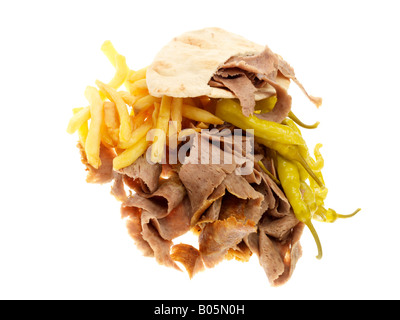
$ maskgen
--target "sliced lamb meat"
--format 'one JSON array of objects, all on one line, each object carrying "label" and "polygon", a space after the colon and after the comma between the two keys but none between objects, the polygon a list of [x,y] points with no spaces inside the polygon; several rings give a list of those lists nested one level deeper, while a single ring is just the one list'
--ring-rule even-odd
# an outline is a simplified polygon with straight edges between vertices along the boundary
[{"label": "sliced lamb meat", "polygon": [[242,107],[242,111],[245,116],[249,116],[254,112],[255,104],[254,96],[256,89],[251,80],[243,73],[240,75],[238,75],[232,78],[220,76],[221,75],[215,75],[213,78],[214,81],[222,84],[222,86],[228,88],[240,101]]},{"label": "sliced lamb meat", "polygon": [[114,177],[113,164],[113,160],[116,155],[112,149],[107,148],[101,143],[100,150],[100,159],[101,163],[100,168],[96,169],[88,163],[85,151],[80,142],[77,146],[79,148],[81,156],[82,163],[86,166],[86,170],[88,171],[87,175],[86,182],[91,183],[103,184],[112,181]]},{"label": "sliced lamb meat", "polygon": [[281,218],[275,219],[271,219],[267,216],[264,217],[259,226],[260,230],[261,230],[270,236],[274,237],[278,240],[282,240],[286,238],[294,227],[299,223],[298,219],[295,216],[292,210],[289,214]]},{"label": "sliced lamb meat", "polygon": [[262,198],[262,195],[258,192],[248,183],[246,179],[241,176],[237,175],[233,172],[233,173],[228,174],[224,180],[223,183],[228,191],[232,194],[241,199],[257,199]]},{"label": "sliced lamb meat", "polygon": [[287,88],[278,82],[278,76],[282,76],[286,79],[290,79],[294,81],[311,101],[318,106],[322,103],[322,99],[311,96],[307,93],[302,85],[295,76],[293,68],[285,61],[281,57],[274,53],[266,46],[264,50],[259,54],[247,56],[236,56],[232,57],[222,64],[210,80],[209,85],[213,87],[225,88],[232,92],[240,101],[242,108],[242,112],[246,117],[254,113],[255,103],[255,93],[257,89],[267,85],[272,86],[275,90],[277,97],[277,102],[272,111],[260,114],[254,114],[259,118],[271,121],[280,122],[286,118],[290,111],[292,101],[291,96],[287,93]]},{"label": "sliced lamb meat", "polygon": [[222,197],[220,197],[211,204],[211,205],[205,212],[202,216],[198,223],[214,222],[214,221],[218,220],[220,211],[221,209],[222,201]]},{"label": "sliced lamb meat", "polygon": [[200,253],[197,249],[190,245],[181,243],[173,246],[171,250],[171,256],[173,260],[182,263],[187,271],[190,278],[191,278],[197,273],[204,270],[204,265]]},{"label": "sliced lamb meat", "polygon": [[274,238],[269,236],[262,230],[257,233],[250,233],[244,240],[251,251],[259,257],[259,261],[265,272],[271,285],[275,286],[279,286],[287,282],[291,276],[298,260],[302,254],[301,246],[299,240],[304,228],[304,224],[300,222],[295,225],[291,230],[290,233],[284,241],[279,241]]},{"label": "sliced lamb meat", "polygon": [[132,195],[134,196],[129,196],[126,201],[123,202],[122,207],[135,207],[144,210],[148,212],[151,212],[152,217],[159,219],[164,218],[168,213],[168,209],[165,204],[166,203],[157,202],[150,199],[145,198],[137,194]]},{"label": "sliced lamb meat", "polygon": [[174,268],[180,271],[180,269],[172,259],[170,255],[170,250],[173,244],[173,241],[163,239],[158,232],[149,221],[150,221],[149,217],[151,214],[149,213],[145,215],[143,214],[146,212],[142,212],[142,233],[143,239],[147,242],[154,252],[154,256],[156,260],[159,264]]},{"label": "sliced lamb meat", "polygon": [[227,260],[234,259],[242,262],[246,262],[249,261],[250,257],[252,256],[252,252],[243,240],[240,243],[233,248],[229,249],[227,255],[226,253],[225,259],[229,259]]},{"label": "sliced lamb meat", "polygon": [[[184,164],[180,167],[178,175],[186,189],[189,197],[192,208],[192,225],[194,225],[202,214],[212,203],[210,200],[211,195],[223,181],[227,175],[233,172],[236,168],[236,164],[211,164],[212,156],[213,152],[218,152],[220,159],[224,159],[222,150],[207,141],[206,147],[208,150],[208,144],[212,149],[207,156],[208,159],[201,161],[199,149],[203,148],[201,140],[203,140],[200,135],[196,135],[193,140],[193,144],[190,150],[190,154],[186,159]],[[208,164],[202,164],[202,162],[210,163]],[[218,198],[216,198],[212,199],[214,201]]]},{"label": "sliced lamb meat", "polygon": [[138,179],[141,182],[143,191],[149,193],[151,193],[158,189],[159,180],[162,170],[161,164],[150,164],[147,160],[145,154],[136,160],[133,164],[127,167],[120,170],[120,173],[124,174],[134,179]]},{"label": "sliced lamb meat", "polygon": [[199,248],[204,263],[206,267],[211,268],[224,259],[225,256],[229,249],[235,246],[242,241],[243,238],[249,234],[256,231],[256,227],[254,223],[249,221],[245,222],[239,221],[233,216],[223,220],[218,220],[212,223],[206,224],[199,237]]},{"label": "sliced lamb meat", "polygon": [[121,214],[123,218],[126,218],[126,226],[128,230],[128,234],[132,237],[137,248],[141,251],[144,256],[154,257],[154,252],[148,242],[144,240],[142,235],[141,214],[141,210],[135,207],[121,207]]},{"label": "sliced lamb meat", "polygon": [[271,284],[279,278],[279,276],[283,274],[285,270],[285,268],[280,252],[276,247],[273,241],[263,232],[259,232],[259,252],[260,256],[259,257],[260,263],[264,270]]},{"label": "sliced lamb meat", "polygon": [[111,194],[119,201],[124,201],[127,199],[127,195],[124,186],[123,179],[123,175],[119,173],[115,172],[114,173],[114,180],[113,184],[111,188]]},{"label": "sliced lamb meat", "polygon": [[184,234],[190,229],[190,218],[191,208],[189,200],[186,196],[166,217],[159,219],[152,219],[152,223],[159,233],[162,238],[167,240],[171,240]]},{"label": "sliced lamb meat", "polygon": [[213,192],[223,181],[228,173],[233,172],[236,166],[234,165],[222,165],[192,164],[184,164],[179,171],[179,176],[187,191],[191,203],[193,214],[192,225],[196,222],[202,213],[213,203],[208,201],[207,200]]},{"label": "sliced lamb meat", "polygon": [[[251,146],[258,153],[249,155],[247,143],[248,137],[243,136],[234,141],[221,131],[201,135],[195,134],[187,160],[184,164],[163,166],[149,164],[144,155],[129,167],[116,172],[112,170],[112,160],[116,155],[108,149],[101,150],[102,170],[88,168],[90,180],[99,183],[114,181],[111,192],[118,200],[122,201],[121,214],[129,233],[139,250],[146,256],[154,257],[158,263],[180,270],[177,262],[183,264],[190,277],[207,267],[213,267],[224,259],[235,259],[241,261],[248,261],[253,253],[257,255],[260,263],[273,286],[281,285],[289,279],[301,254],[299,239],[304,225],[297,220],[283,191],[256,163],[261,160],[272,174],[276,175],[274,163],[267,149],[260,145]],[[183,244],[174,245],[173,240],[191,230],[198,232],[199,240],[199,250],[189,245]],[[200,161],[211,161],[216,153],[221,160],[231,156],[232,164],[204,164]],[[251,173],[244,175],[237,175],[237,169],[244,165],[248,160],[254,164]],[[128,197],[125,191],[124,184],[131,189]],[[208,149],[209,153],[195,153],[200,150]]]},{"label": "sliced lamb meat", "polygon": [[281,254],[284,264],[284,271],[273,283],[274,286],[279,286],[285,284],[290,278],[293,272],[298,261],[302,255],[302,248],[299,241],[305,225],[303,223],[299,223],[294,227],[290,241],[286,241],[284,244],[280,243],[281,249]]},{"label": "sliced lamb meat", "polygon": [[321,106],[322,102],[322,98],[309,95],[303,86],[298,80],[295,75],[294,69],[284,60],[283,59],[279,59],[279,64],[278,68],[282,75],[289,79],[293,80],[296,84],[309,99],[311,101],[318,107]]},{"label": "sliced lamb meat", "polygon": [[135,208],[132,210],[139,210],[141,233],[138,232],[140,229],[137,223],[137,216],[133,223],[130,218],[126,221],[132,237],[139,248],[149,249],[143,243],[145,241],[152,250],[157,261],[161,264],[179,269],[179,268],[170,256],[170,249],[173,244],[172,239],[181,235],[189,231],[191,214],[191,207],[184,188],[179,180],[171,178],[162,183],[158,189],[150,195],[143,192],[129,196],[126,201],[123,202],[122,207]]}]

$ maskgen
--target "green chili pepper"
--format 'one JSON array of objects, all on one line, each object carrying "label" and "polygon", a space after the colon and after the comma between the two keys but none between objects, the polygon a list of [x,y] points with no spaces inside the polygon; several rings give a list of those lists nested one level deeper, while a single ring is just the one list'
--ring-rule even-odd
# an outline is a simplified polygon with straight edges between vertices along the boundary
[{"label": "green chili pepper", "polygon": [[311,212],[312,216],[313,216],[316,211],[318,207],[317,206],[316,197],[315,193],[309,185],[303,181],[301,181],[300,185],[300,189],[304,200],[308,206]]},{"label": "green chili pepper", "polygon": [[316,161],[316,162],[313,168],[314,170],[321,171],[324,166],[324,160],[320,151],[319,151],[322,146],[322,144],[320,143],[316,145],[314,149],[314,154]]},{"label": "green chili pepper", "polygon": [[330,208],[326,210],[323,206],[319,206],[316,211],[315,214],[315,219],[319,220],[324,222],[331,223],[335,222],[338,218],[342,218],[343,219],[352,217],[358,213],[361,209],[362,208],[359,208],[352,213],[347,215],[338,214],[336,211]]},{"label": "green chili pepper", "polygon": [[242,129],[254,129],[254,136],[285,144],[304,145],[304,141],[301,136],[290,127],[274,122],[260,119],[253,115],[247,117],[243,115],[241,106],[237,101],[230,99],[220,99],[217,103],[215,115],[223,120],[232,124]]},{"label": "green chili pepper", "polygon": [[[255,110],[258,110],[262,113],[266,113],[272,111],[277,101],[277,97],[275,96],[271,96],[271,97],[257,101],[256,103]],[[320,123],[321,122],[317,122],[311,125],[304,124],[291,110],[287,116],[300,126],[304,128],[310,129],[314,129],[317,128]]]},{"label": "green chili pepper", "polygon": [[261,160],[257,162],[259,163],[258,164],[265,173],[278,185],[281,185],[280,181],[269,171],[268,171],[264,165]]},{"label": "green chili pepper", "polygon": [[[304,141],[304,145],[299,146],[298,152],[303,159],[308,165],[307,171],[310,175],[317,183],[320,187],[324,185],[324,181],[321,170],[324,164],[324,160],[319,150],[322,146],[322,144],[317,144],[314,150],[314,154],[317,161],[315,161],[310,155],[307,147]],[[300,129],[297,126],[291,119],[286,119],[282,122],[289,126],[302,137]],[[317,180],[313,177],[317,175]],[[311,170],[312,174],[310,174]]]},{"label": "green chili pepper", "polygon": [[260,113],[266,113],[272,111],[277,101],[277,97],[276,96],[273,96],[257,101],[255,106],[255,110],[258,110],[262,112]]},{"label": "green chili pepper", "polygon": [[312,217],[311,211],[308,206],[303,199],[302,194],[300,189],[301,185],[299,172],[297,166],[293,162],[289,161],[278,155],[277,156],[277,166],[278,174],[281,184],[286,195],[292,207],[297,219],[305,224],[309,229],[313,236],[317,246],[318,252],[317,259],[322,259],[322,247],[317,233],[311,221]]},{"label": "green chili pepper", "polygon": [[325,187],[323,183],[313,171],[310,167],[307,162],[301,154],[298,146],[294,145],[280,144],[282,143],[261,138],[257,138],[256,141],[278,152],[280,155],[288,160],[300,162],[299,163],[315,181],[321,188]]}]

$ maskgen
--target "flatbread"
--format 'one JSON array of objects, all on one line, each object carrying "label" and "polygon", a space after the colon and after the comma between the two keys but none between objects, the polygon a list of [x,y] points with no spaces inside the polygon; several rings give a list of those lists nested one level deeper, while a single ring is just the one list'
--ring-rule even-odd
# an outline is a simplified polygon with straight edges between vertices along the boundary
[{"label": "flatbread", "polygon": [[[160,51],[156,56],[152,64],[148,67],[146,76],[149,92],[152,96],[161,97],[165,95],[175,97],[189,97],[208,96],[212,98],[237,98],[232,92],[222,88],[215,88],[208,85],[211,78],[221,65],[230,58],[234,56],[242,56],[258,54],[264,50],[264,46],[257,44],[242,37],[219,28],[206,28],[204,29],[187,32],[173,39],[165,46]],[[271,85],[267,85],[255,91],[255,99],[260,100],[276,94],[275,90]],[[276,81],[284,87],[288,88],[290,80],[279,74]]]}]

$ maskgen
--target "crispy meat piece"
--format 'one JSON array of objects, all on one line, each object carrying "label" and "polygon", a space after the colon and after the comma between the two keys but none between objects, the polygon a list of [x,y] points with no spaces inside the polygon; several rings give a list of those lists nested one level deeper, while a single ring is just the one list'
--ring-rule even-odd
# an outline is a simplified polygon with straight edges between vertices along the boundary
[{"label": "crispy meat piece", "polygon": [[114,157],[116,156],[115,152],[111,149],[107,148],[101,143],[100,150],[100,155],[101,165],[97,170],[88,163],[84,148],[82,146],[79,142],[77,146],[79,148],[81,156],[81,161],[86,167],[87,175],[86,182],[90,183],[103,184],[110,182],[114,179],[113,162]]},{"label": "crispy meat piece", "polygon": [[199,248],[204,263],[206,267],[210,268],[221,262],[230,248],[232,248],[242,241],[243,238],[257,229],[254,223],[250,221],[244,222],[239,221],[233,216],[232,216],[224,220],[218,220],[212,223],[206,224],[199,237]]},{"label": "crispy meat piece", "polygon": [[282,76],[287,79],[293,80],[310,100],[318,107],[321,105],[323,99],[310,96],[295,76],[293,68],[285,61],[281,57],[274,53],[266,46],[262,52],[256,55],[244,56],[236,56],[232,57],[222,64],[210,80],[209,85],[212,87],[225,88],[233,93],[240,101],[242,108],[242,112],[246,117],[254,113],[255,103],[255,93],[257,89],[267,85],[272,86],[275,90],[277,97],[277,102],[272,111],[266,113],[254,114],[259,118],[280,123],[287,117],[291,109],[292,98],[288,93],[286,88],[277,81],[278,76]]},{"label": "crispy meat piece", "polygon": [[136,160],[133,164],[127,167],[120,170],[120,173],[124,174],[134,179],[138,179],[140,181],[143,191],[147,193],[151,193],[158,189],[159,180],[162,170],[161,164],[150,164],[147,160],[145,154]]},{"label": "crispy meat piece", "polygon": [[200,253],[197,249],[190,245],[181,243],[173,246],[171,250],[171,256],[173,260],[182,263],[187,271],[190,278],[191,278],[197,273],[204,270],[204,265],[202,261]]}]

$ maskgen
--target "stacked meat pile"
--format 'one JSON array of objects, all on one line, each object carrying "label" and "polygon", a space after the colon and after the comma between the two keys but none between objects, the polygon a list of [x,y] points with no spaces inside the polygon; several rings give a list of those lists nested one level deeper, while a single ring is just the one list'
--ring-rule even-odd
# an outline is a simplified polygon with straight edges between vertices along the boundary
[{"label": "stacked meat pile", "polygon": [[[245,164],[238,155],[232,157],[232,164],[204,164],[198,151],[200,143],[209,145],[210,154],[219,154],[222,160],[231,149],[230,157],[238,150],[231,148],[221,135],[219,146],[212,142],[210,135],[196,133],[191,136],[192,142],[184,164],[150,164],[144,155],[131,165],[117,172],[112,170],[112,160],[115,156],[112,150],[102,147],[100,153],[102,165],[98,171],[87,163],[84,152],[80,153],[88,171],[87,181],[94,183],[113,182],[111,193],[122,202],[121,209],[122,217],[126,219],[127,228],[137,247],[147,256],[154,257],[160,264],[179,269],[177,262],[182,263],[191,277],[205,267],[211,268],[223,260],[234,258],[241,261],[248,261],[252,254],[256,254],[271,284],[275,286],[283,284],[289,279],[302,252],[299,241],[304,225],[297,220],[286,197],[275,181],[260,168],[259,161],[276,177],[276,171],[271,150],[255,143],[252,155],[244,149],[239,149],[239,153],[247,159]],[[191,230],[198,238],[198,248],[185,244],[174,244],[173,240]],[[250,171],[244,175],[237,174],[250,161],[252,165]]]}]

